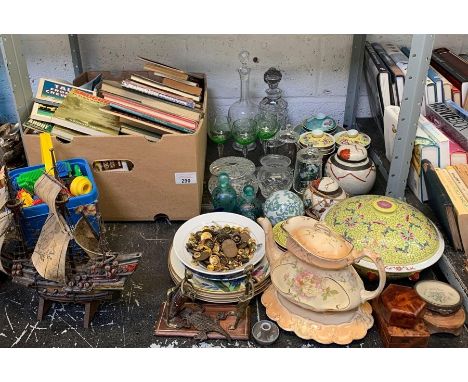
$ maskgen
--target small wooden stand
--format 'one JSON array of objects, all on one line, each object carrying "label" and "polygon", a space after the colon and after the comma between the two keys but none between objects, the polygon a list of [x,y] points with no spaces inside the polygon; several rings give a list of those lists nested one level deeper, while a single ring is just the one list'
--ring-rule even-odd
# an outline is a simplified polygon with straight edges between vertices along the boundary
[{"label": "small wooden stand", "polygon": [[[99,300],[94,300],[92,301],[77,301],[76,303],[84,305],[85,311],[83,322],[83,327],[88,328],[98,308],[101,301]],[[54,302],[59,302],[58,300],[54,300],[40,295],[39,300],[37,317],[39,321],[42,321],[46,315],[48,311]]]},{"label": "small wooden stand", "polygon": [[[166,325],[165,319],[166,311],[166,301],[161,305],[160,314],[156,321],[154,333],[156,336],[175,337],[194,337],[198,334],[198,330],[191,328],[172,328]],[[232,339],[239,340],[248,340],[250,335],[250,305],[247,309],[246,318],[240,321],[238,327],[234,330],[229,330],[228,327],[235,322],[235,316],[229,316],[224,320],[219,321],[220,326],[230,335]],[[201,304],[205,309],[204,314],[205,314],[215,319],[218,313],[226,313],[230,311],[235,311],[237,305],[233,304],[228,305],[224,304]],[[208,339],[225,339],[223,336],[215,332],[207,332]],[[189,307],[194,304],[187,304],[187,307]]]}]

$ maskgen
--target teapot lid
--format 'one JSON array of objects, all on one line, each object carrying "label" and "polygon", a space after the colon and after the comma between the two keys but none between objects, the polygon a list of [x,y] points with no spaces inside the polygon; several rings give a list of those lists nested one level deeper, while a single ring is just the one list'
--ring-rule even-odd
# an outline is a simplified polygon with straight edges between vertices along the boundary
[{"label": "teapot lid", "polygon": [[286,220],[283,224],[283,229],[288,233],[289,237],[307,252],[319,258],[334,261],[340,260],[345,258],[349,255],[353,248],[352,244],[347,241],[340,235],[334,232],[322,222],[319,222],[312,218],[304,216],[297,216]]}]

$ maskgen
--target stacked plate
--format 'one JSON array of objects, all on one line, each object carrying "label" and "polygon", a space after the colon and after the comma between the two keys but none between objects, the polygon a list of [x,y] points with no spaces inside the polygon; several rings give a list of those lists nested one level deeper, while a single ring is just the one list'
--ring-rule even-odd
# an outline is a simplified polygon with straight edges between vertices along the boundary
[{"label": "stacked plate", "polygon": [[370,147],[371,139],[367,134],[360,132],[354,129],[349,130],[341,131],[334,135],[335,141],[337,146],[353,144],[359,144],[363,146],[367,149]]},{"label": "stacked plate", "polygon": [[[193,273],[192,283],[196,290],[198,299],[215,303],[228,303],[237,302],[244,292],[246,278],[244,274],[244,268],[250,264],[254,266],[253,275],[255,286],[254,293],[258,294],[264,291],[270,283],[270,267],[265,255],[265,236],[262,228],[255,222],[243,216],[231,213],[217,212],[197,216],[184,223],[175,234],[168,260],[168,266],[171,277],[175,283],[179,283],[183,278],[187,268]],[[226,271],[211,271],[199,263],[193,261],[191,253],[187,251],[186,244],[191,233],[195,233],[204,227],[210,225],[248,228],[257,245],[257,249],[249,261],[242,267]]]},{"label": "stacked plate", "polygon": [[335,141],[334,136],[321,130],[317,129],[312,131],[301,134],[299,139],[299,143],[302,148],[310,146],[317,148],[322,155],[324,160],[334,153],[335,149]]}]

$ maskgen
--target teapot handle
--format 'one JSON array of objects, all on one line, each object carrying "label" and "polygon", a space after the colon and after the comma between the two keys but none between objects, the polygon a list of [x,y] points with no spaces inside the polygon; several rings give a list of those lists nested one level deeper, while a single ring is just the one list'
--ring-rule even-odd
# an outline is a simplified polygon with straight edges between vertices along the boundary
[{"label": "teapot handle", "polygon": [[365,289],[361,291],[361,303],[371,300],[378,296],[381,293],[385,286],[386,280],[386,273],[384,264],[381,256],[365,248],[359,255],[355,260],[356,261],[363,257],[369,257],[375,264],[377,268],[379,276],[379,284],[376,290],[372,291],[365,290]]}]

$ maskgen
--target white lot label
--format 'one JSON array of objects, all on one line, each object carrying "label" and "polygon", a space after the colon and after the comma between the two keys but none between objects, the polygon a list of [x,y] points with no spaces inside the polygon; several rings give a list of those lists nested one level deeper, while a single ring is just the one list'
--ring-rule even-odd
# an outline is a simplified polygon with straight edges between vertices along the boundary
[{"label": "white lot label", "polygon": [[197,179],[196,172],[188,172],[184,173],[175,173],[175,183],[178,184],[195,184],[197,183]]}]

